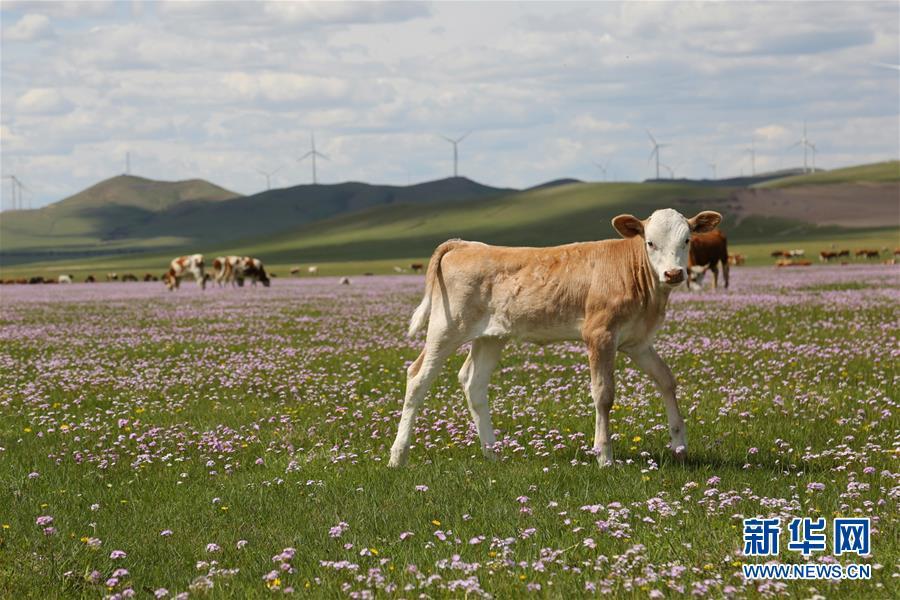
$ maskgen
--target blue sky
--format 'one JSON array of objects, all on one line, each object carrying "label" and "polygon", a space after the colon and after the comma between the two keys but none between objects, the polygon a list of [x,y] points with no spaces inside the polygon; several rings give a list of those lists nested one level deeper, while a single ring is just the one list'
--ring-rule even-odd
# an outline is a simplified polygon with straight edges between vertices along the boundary
[{"label": "blue sky", "polygon": [[[559,177],[601,180],[600,162],[616,180],[641,180],[654,175],[647,129],[664,144],[661,161],[679,177],[721,176],[751,172],[749,147],[755,146],[757,170],[800,166],[803,152],[788,148],[801,137],[804,119],[817,150],[817,166],[831,168],[900,157],[900,70],[900,8],[896,2],[694,3],[504,3],[20,2],[2,2],[2,86],[0,124],[3,175],[16,174],[29,188],[32,207],[53,202],[124,170],[126,151],[131,153],[132,174],[167,180],[201,177],[243,194],[265,189],[263,172],[281,168],[272,178],[273,188],[310,182],[310,164],[296,160],[308,151],[310,131],[315,131],[318,149],[331,159],[318,164],[321,183],[352,180],[402,185],[451,175],[453,148],[438,135],[454,137],[473,131],[460,146],[460,173],[497,186],[525,187]],[[1,186],[3,207],[9,204],[9,181]]]}]

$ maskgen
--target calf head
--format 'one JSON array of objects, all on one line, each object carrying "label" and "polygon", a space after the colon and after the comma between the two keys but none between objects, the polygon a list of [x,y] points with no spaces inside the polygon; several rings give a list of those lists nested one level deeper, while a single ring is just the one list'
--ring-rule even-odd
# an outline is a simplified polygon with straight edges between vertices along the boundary
[{"label": "calf head", "polygon": [[631,215],[619,215],[612,220],[613,227],[625,238],[640,236],[652,269],[659,282],[671,286],[679,285],[686,280],[691,233],[704,233],[715,229],[723,217],[719,213],[712,211],[702,211],[689,220],[673,209],[656,210],[648,219],[642,221]]}]

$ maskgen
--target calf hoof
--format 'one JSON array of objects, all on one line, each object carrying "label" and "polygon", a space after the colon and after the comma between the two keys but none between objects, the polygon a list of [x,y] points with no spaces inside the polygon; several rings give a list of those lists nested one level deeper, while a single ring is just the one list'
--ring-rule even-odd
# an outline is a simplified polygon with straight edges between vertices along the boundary
[{"label": "calf hoof", "polygon": [[399,450],[395,450],[391,449],[391,456],[387,467],[396,468],[406,465],[408,458],[408,451]]},{"label": "calf hoof", "polygon": [[483,447],[482,450],[484,458],[492,462],[496,462],[499,458],[497,453],[492,449],[487,447]]}]

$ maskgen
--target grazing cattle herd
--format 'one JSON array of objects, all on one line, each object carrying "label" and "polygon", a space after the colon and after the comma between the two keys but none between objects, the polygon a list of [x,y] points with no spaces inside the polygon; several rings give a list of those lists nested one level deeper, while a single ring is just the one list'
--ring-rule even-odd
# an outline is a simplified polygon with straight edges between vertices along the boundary
[{"label": "grazing cattle herd", "polygon": [[[260,259],[247,256],[221,256],[215,258],[208,273],[202,253],[173,258],[167,272],[160,276],[147,272],[141,278],[131,273],[107,272],[104,277],[107,282],[154,282],[162,280],[169,290],[179,289],[181,279],[190,275],[202,290],[210,281],[222,286],[243,287],[245,281],[269,287],[275,275],[267,271]],[[687,288],[691,290],[703,290],[706,273],[712,272],[713,276],[712,288],[717,289],[719,269],[721,265],[725,289],[729,288],[729,267],[744,265],[747,259],[744,254],[728,254],[727,239],[722,231],[716,229],[706,233],[692,233],[687,270]],[[887,256],[882,263],[894,265],[900,255],[900,247],[894,248],[893,252],[886,248],[837,249],[833,243],[831,248],[819,251],[819,261],[826,264],[839,260],[841,265],[850,265],[853,258],[867,262]],[[813,261],[805,259],[806,251],[801,248],[786,250],[775,250],[770,253],[776,267],[811,266]],[[61,274],[56,277],[33,276],[1,280],[1,284],[71,284],[77,282],[73,274]],[[299,266],[290,267],[291,276],[318,276],[320,267],[312,265],[304,269]],[[395,273],[422,273],[426,263],[411,263],[408,268],[393,266]],[[94,283],[99,280],[92,273],[83,278],[84,283]],[[349,285],[350,280],[344,276],[337,281]],[[367,271],[366,276],[374,275]]]}]

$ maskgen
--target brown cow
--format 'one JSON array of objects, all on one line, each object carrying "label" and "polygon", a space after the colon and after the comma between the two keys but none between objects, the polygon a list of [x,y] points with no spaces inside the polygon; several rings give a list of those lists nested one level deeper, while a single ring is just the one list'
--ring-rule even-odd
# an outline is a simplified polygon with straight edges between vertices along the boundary
[{"label": "brown cow", "polygon": [[614,399],[615,356],[621,349],[658,384],[665,403],[673,452],[683,458],[686,448],[685,429],[675,395],[675,378],[653,347],[654,334],[662,324],[671,290],[685,281],[691,233],[711,232],[722,220],[719,213],[705,211],[688,220],[673,209],[662,209],[642,221],[630,215],[618,215],[611,223],[624,239],[577,243],[547,248],[501,247],[452,239],[437,247],[428,265],[424,297],[414,313],[409,328],[410,336],[427,327],[425,348],[407,370],[407,386],[398,432],[391,449],[390,467],[406,463],[417,412],[444,363],[463,343],[473,343],[459,376],[485,457],[493,457],[494,435],[487,394],[490,375],[498,363],[503,346],[510,338],[536,342],[582,340],[587,344],[591,378],[591,393],[596,409],[594,446],[601,466],[613,462],[609,434],[609,415]]},{"label": "brown cow", "polygon": [[421,272],[424,268],[424,265],[421,263],[414,263],[410,265],[410,269],[414,272],[417,273]]},{"label": "brown cow", "polygon": [[692,267],[702,267],[711,271],[714,277],[714,288],[718,288],[718,264],[721,263],[725,288],[729,287],[729,266],[726,237],[720,230],[714,230],[706,233],[695,233],[691,235],[688,275],[690,279],[696,271]]},{"label": "brown cow", "polygon": [[840,253],[831,251],[824,250],[819,252],[819,258],[820,262],[829,262],[833,259],[842,255]]}]

